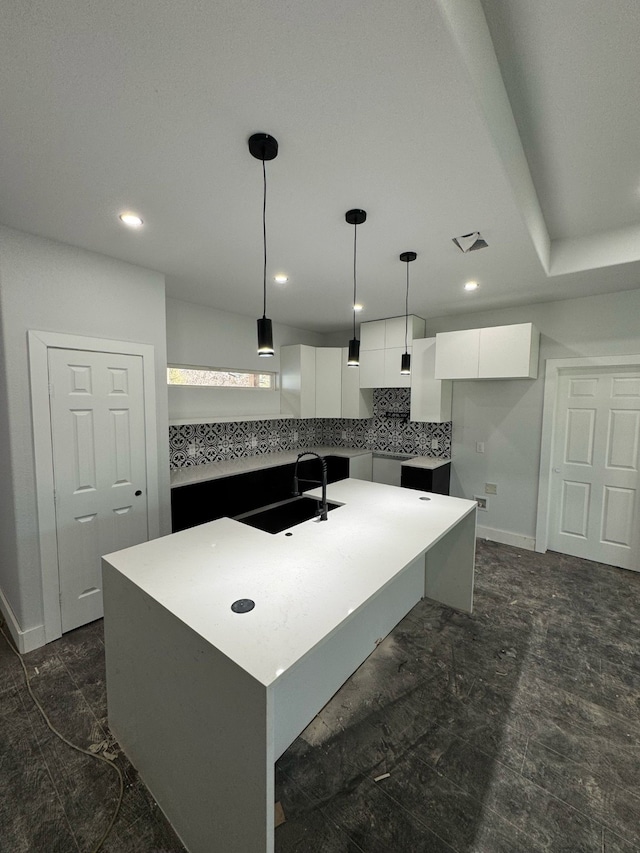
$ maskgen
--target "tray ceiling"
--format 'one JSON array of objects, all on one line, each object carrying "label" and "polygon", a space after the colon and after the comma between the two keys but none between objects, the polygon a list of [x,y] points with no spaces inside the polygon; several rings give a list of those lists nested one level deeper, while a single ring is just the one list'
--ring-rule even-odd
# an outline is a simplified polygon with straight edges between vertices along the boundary
[{"label": "tray ceiling", "polygon": [[[274,321],[325,332],[349,327],[353,234],[343,215],[351,207],[365,208],[369,218],[358,230],[358,294],[365,306],[361,320],[397,315],[404,311],[405,268],[397,256],[407,249],[419,253],[411,271],[411,311],[428,317],[640,287],[640,113],[636,106],[640,64],[640,5],[634,0],[417,0],[336,2],[233,0],[200,4],[179,0],[98,3],[75,0],[2,1],[0,40],[0,220],[3,224],[165,272],[169,296],[249,315],[261,315],[261,164],[249,155],[246,140],[256,130],[273,134],[281,144],[278,158],[267,164],[269,275],[286,272],[287,285],[269,284],[269,315]],[[478,230],[489,248],[462,254],[451,239]],[[146,224],[137,232],[124,230],[116,215],[126,208],[140,212]],[[461,290],[469,278],[481,284],[473,294]]]}]

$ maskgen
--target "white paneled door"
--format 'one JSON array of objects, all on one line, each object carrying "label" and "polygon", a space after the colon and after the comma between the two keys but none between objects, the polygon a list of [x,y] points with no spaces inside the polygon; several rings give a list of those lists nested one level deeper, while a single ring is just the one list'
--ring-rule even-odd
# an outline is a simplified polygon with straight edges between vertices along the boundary
[{"label": "white paneled door", "polygon": [[629,569],[640,571],[639,447],[640,443],[640,373],[637,369],[600,368],[590,371],[561,373],[558,385],[558,401],[552,457],[549,549]]},{"label": "white paneled door", "polygon": [[101,555],[148,540],[147,493],[145,451],[144,397],[142,356],[49,348],[48,353],[57,540],[62,631],[68,631],[102,616]]}]

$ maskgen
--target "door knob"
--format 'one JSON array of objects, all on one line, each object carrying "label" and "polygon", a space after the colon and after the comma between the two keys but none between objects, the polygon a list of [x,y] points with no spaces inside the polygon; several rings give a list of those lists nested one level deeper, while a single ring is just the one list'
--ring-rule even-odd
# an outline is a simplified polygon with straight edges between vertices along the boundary
[{"label": "door knob", "polygon": [[562,470],[558,467],[556,467],[552,470],[556,473],[560,473],[560,470]]}]

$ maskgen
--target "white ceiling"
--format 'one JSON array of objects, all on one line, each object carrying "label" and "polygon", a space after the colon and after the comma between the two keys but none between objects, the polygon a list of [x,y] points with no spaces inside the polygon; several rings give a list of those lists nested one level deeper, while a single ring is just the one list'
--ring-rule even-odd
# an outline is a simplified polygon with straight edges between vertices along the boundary
[{"label": "white ceiling", "polygon": [[[275,321],[324,332],[348,327],[351,317],[353,229],[343,218],[349,207],[364,207],[369,218],[358,230],[358,291],[365,308],[361,320],[403,314],[406,267],[397,257],[405,249],[419,253],[411,268],[411,311],[426,317],[640,287],[640,110],[636,107],[640,68],[640,4],[635,0],[441,0],[141,0],[0,0],[0,220],[4,224],[162,271],[170,296],[258,317],[262,312],[261,163],[250,156],[246,140],[256,130],[273,134],[281,144],[278,158],[267,164],[269,276],[284,270],[291,277],[287,286],[269,285],[268,315]],[[450,238],[480,229],[490,248],[462,255]],[[140,212],[146,224],[139,232],[126,231],[116,217],[124,208]],[[476,294],[463,293],[462,284],[472,277],[481,283]]]}]

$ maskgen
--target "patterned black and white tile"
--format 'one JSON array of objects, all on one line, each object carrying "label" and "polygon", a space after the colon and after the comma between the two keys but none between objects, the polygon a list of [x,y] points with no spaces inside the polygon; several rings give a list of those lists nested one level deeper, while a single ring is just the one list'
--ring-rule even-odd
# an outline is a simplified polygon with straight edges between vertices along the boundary
[{"label": "patterned black and white tile", "polygon": [[169,426],[170,468],[180,468],[217,461],[248,457],[278,451],[284,451],[319,445],[360,448],[373,451],[447,458],[451,455],[452,422],[438,423],[409,422],[410,389],[374,389],[373,398],[373,416],[367,419],[288,419],[278,418],[261,420]]}]

